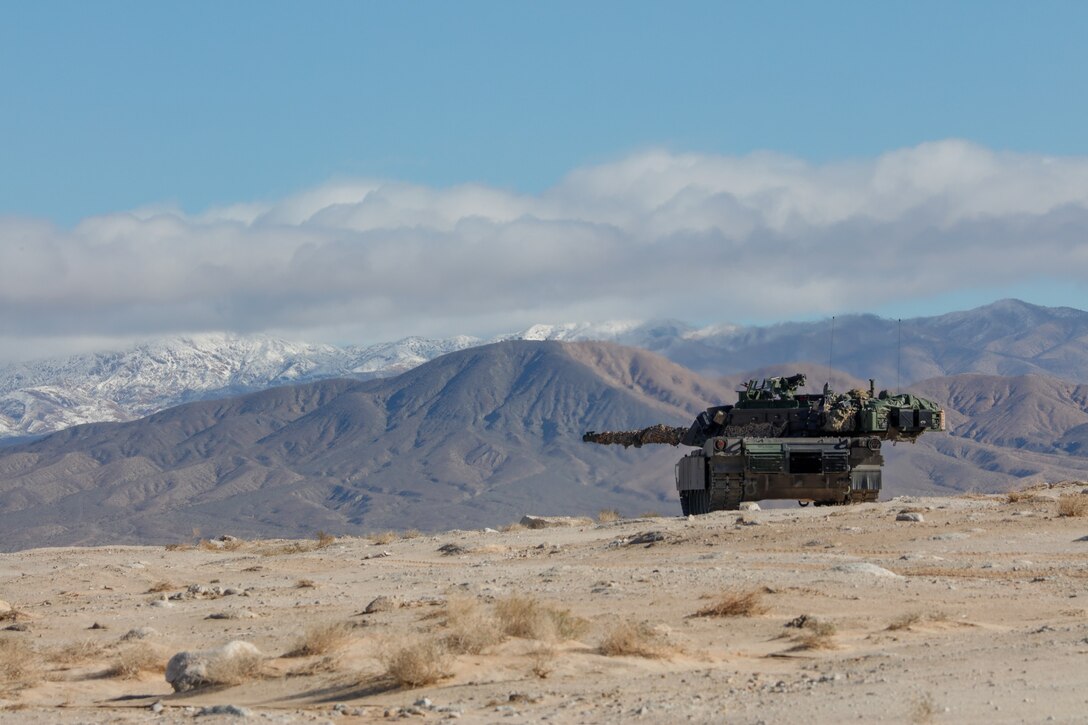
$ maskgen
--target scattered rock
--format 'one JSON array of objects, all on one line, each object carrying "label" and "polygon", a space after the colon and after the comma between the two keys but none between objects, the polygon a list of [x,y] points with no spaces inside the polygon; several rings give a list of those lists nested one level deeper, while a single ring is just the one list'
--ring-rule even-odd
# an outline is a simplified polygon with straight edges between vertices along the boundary
[{"label": "scattered rock", "polygon": [[0,600],[0,612],[9,612],[13,609],[11,605],[6,601]]},{"label": "scattered rock", "polygon": [[853,574],[863,574],[881,577],[892,578],[901,578],[900,575],[880,566],[866,562],[850,562],[833,566],[834,571]]},{"label": "scattered rock", "polygon": [[88,627],[88,629],[93,630],[104,630],[108,628],[104,625],[103,625],[98,622],[94,622],[93,624]]},{"label": "scattered rock", "polygon": [[525,515],[520,521],[520,524],[530,529],[536,529],[556,527],[573,527],[593,525],[593,520],[589,518],[585,517],[553,516],[552,517],[544,516]]},{"label": "scattered rock", "polygon": [[626,540],[626,545],[641,545],[652,546],[654,543],[666,540],[666,534],[659,531],[649,531],[634,535]]},{"label": "scattered rock", "polygon": [[204,707],[195,713],[197,717],[212,715],[225,715],[239,717],[249,717],[253,714],[249,709],[242,707],[228,704],[226,705],[216,705]]},{"label": "scattered rock", "polygon": [[165,708],[161,700],[158,700],[148,707],[154,713],[158,714],[162,712]]},{"label": "scattered rock", "polygon": [[377,597],[368,604],[363,613],[369,614],[394,610],[399,606],[399,602],[395,598],[383,595]]},{"label": "scattered rock", "polygon": [[924,518],[921,513],[915,512],[899,512],[896,517],[896,521],[915,522],[924,523]]},{"label": "scattered rock", "polygon": [[784,624],[785,627],[790,627],[799,629],[804,628],[811,618],[806,614],[802,614]]},{"label": "scattered rock", "polygon": [[945,541],[962,540],[970,538],[970,534],[962,532],[952,532],[950,533],[937,535],[929,538],[935,541]]},{"label": "scattered rock", "polygon": [[758,503],[753,501],[749,501],[747,502],[741,502],[739,506],[739,510],[746,511],[760,511],[761,509]]},{"label": "scattered rock", "polygon": [[443,545],[438,548],[438,551],[444,555],[449,556],[463,555],[469,552],[469,550],[462,546],[451,542]]},{"label": "scattered rock", "polygon": [[[237,659],[262,657],[260,651],[252,644],[242,641],[232,641],[217,649],[200,651],[185,651],[175,654],[169,661],[166,668],[165,679],[173,688],[175,692],[184,692],[206,686],[218,684],[215,679],[214,670],[216,666]],[[232,714],[230,713],[214,713],[218,714]]]},{"label": "scattered rock", "polygon": [[253,619],[259,616],[248,609],[240,609],[222,612],[217,612],[209,614],[205,619],[222,620]]},{"label": "scattered rock", "polygon": [[160,636],[159,631],[151,627],[138,627],[130,630],[120,638],[123,641],[141,640],[147,638]]},{"label": "scattered rock", "polygon": [[376,553],[367,555],[361,558],[364,560],[374,559],[387,557],[391,556],[391,552],[387,551],[383,551]]},{"label": "scattered rock", "polygon": [[743,517],[737,517],[736,524],[740,526],[755,526],[762,525],[762,522],[756,519],[751,519]]},{"label": "scattered rock", "polygon": [[1088,535],[1086,535],[1074,540],[1076,542],[1088,542]]},{"label": "scattered rock", "polygon": [[4,628],[4,631],[25,632],[29,631],[29,626],[25,623],[21,623],[17,622],[8,626]]}]

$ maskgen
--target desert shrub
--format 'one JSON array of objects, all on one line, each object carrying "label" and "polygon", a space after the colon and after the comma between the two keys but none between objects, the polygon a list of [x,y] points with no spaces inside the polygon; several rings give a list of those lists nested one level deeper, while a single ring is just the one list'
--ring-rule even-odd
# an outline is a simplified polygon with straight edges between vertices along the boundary
[{"label": "desert shrub", "polygon": [[0,687],[25,684],[33,679],[41,669],[41,656],[28,644],[20,638],[6,637],[0,637]]},{"label": "desert shrub", "polygon": [[528,528],[519,522],[516,522],[504,525],[499,528],[499,531],[505,533],[516,532],[526,530],[524,529]]},{"label": "desert shrub", "polygon": [[894,620],[887,626],[887,630],[892,631],[906,630],[911,628],[912,626],[921,622],[923,618],[920,612],[910,612],[902,615]]},{"label": "desert shrub", "polygon": [[1088,495],[1077,493],[1072,494],[1063,494],[1058,497],[1058,515],[1065,517],[1079,517],[1088,516]]},{"label": "desert shrub", "polygon": [[209,684],[228,685],[238,685],[265,677],[267,673],[264,656],[253,652],[240,652],[228,657],[219,657],[211,660],[208,664],[206,671],[206,676]]},{"label": "desert shrub", "polygon": [[697,611],[691,616],[702,617],[744,617],[762,614],[768,611],[769,607],[762,601],[763,591],[758,589],[752,589],[739,592],[727,592],[723,594],[713,603]]},{"label": "desert shrub", "polygon": [[326,548],[336,541],[336,537],[320,529],[315,535],[316,541],[316,548],[321,549]]},{"label": "desert shrub", "polygon": [[795,645],[789,650],[796,651],[830,649],[836,648],[833,638],[838,629],[832,624],[809,617],[801,626],[801,632],[794,637]]},{"label": "desert shrub", "polygon": [[291,657],[302,657],[328,654],[343,647],[351,638],[351,626],[343,622],[327,622],[314,625],[308,628],[293,648],[284,656]]},{"label": "desert shrub", "polygon": [[316,584],[313,580],[309,579],[298,579],[295,584],[295,588],[315,588]]},{"label": "desert shrub", "polygon": [[385,545],[397,540],[398,537],[396,533],[392,531],[385,531],[368,535],[367,538],[371,543],[378,545]]},{"label": "desert shrub", "polygon": [[598,512],[597,519],[599,523],[606,523],[615,521],[621,518],[619,512],[614,509],[603,509]]},{"label": "desert shrub", "polygon": [[64,665],[85,662],[100,657],[104,649],[103,645],[90,638],[86,638],[68,643],[49,652],[48,659],[53,662]]},{"label": "desert shrub", "polygon": [[667,656],[672,650],[664,636],[647,623],[622,620],[613,624],[606,632],[599,646],[600,653],[607,656],[637,656],[647,658],[662,658]]},{"label": "desert shrub", "polygon": [[431,684],[451,676],[452,657],[443,640],[436,638],[419,639],[402,647],[381,653],[380,659],[385,667],[385,677],[391,680],[397,685],[404,688],[413,688]]},{"label": "desert shrub", "polygon": [[444,619],[443,626],[447,629],[443,639],[448,649],[454,653],[478,654],[486,648],[499,642],[503,636],[500,623],[473,598],[465,597],[453,597],[447,601],[443,613]]},{"label": "desert shrub", "polygon": [[558,650],[553,643],[540,643],[530,651],[529,656],[531,664],[531,670],[534,675],[542,679],[547,678],[554,670],[555,662],[558,655]]},{"label": "desert shrub", "polygon": [[138,678],[143,673],[163,673],[165,669],[166,658],[160,650],[145,642],[138,642],[121,648],[105,673],[107,677],[126,679]]},{"label": "desert shrub", "polygon": [[421,531],[413,528],[404,531],[400,534],[400,538],[405,539],[405,540],[418,538],[423,535]]},{"label": "desert shrub", "polygon": [[495,605],[495,616],[499,621],[502,632],[508,636],[549,641],[557,639],[564,640],[576,638],[585,631],[587,624],[583,619],[574,615],[568,610],[552,607],[530,597],[511,596],[497,601]]},{"label": "desert shrub", "polygon": [[170,581],[166,580],[162,580],[151,585],[146,593],[160,593],[172,590],[178,588],[177,585]]},{"label": "desert shrub", "polygon": [[663,516],[659,511],[651,510],[643,512],[639,515],[639,518],[662,518]]}]

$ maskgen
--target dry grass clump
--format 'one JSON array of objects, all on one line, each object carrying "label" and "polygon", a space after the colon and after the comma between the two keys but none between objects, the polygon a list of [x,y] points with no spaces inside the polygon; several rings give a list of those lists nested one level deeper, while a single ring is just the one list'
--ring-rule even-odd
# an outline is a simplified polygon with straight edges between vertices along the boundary
[{"label": "dry grass clump", "polygon": [[750,589],[745,591],[724,593],[713,603],[697,611],[691,616],[698,617],[745,617],[759,615],[767,612],[769,608],[762,600],[764,592],[760,589]]},{"label": "dry grass clump", "polygon": [[151,585],[146,593],[150,594],[155,593],[160,593],[172,590],[178,588],[176,584],[167,580],[162,580]]},{"label": "dry grass clump", "polygon": [[213,540],[205,539],[201,539],[197,545],[201,550],[216,551],[235,551],[242,547],[245,543],[243,540],[235,537],[225,537]]},{"label": "dry grass clump", "polygon": [[555,664],[558,654],[558,650],[554,643],[540,643],[529,652],[532,673],[539,678],[544,679],[548,677],[554,670]]},{"label": "dry grass clump", "polygon": [[300,579],[295,582],[295,587],[300,589],[305,588],[315,588],[316,584],[314,580],[308,579]]},{"label": "dry grass clump", "polygon": [[385,545],[397,540],[398,536],[394,531],[385,531],[368,535],[366,538],[372,543],[376,545]]},{"label": "dry grass clump", "polygon": [[112,663],[105,672],[103,676],[124,679],[134,679],[139,677],[144,673],[150,673],[161,674],[165,671],[166,657],[159,649],[145,642],[139,642],[120,649]]},{"label": "dry grass clump", "polygon": [[42,663],[41,655],[32,648],[23,639],[8,637],[0,637],[0,690],[13,686],[17,687],[27,684],[35,679],[41,668]]},{"label": "dry grass clump", "polygon": [[635,656],[647,658],[663,658],[669,655],[673,649],[662,634],[645,622],[634,622],[622,620],[608,628],[598,648],[600,653],[607,656]]},{"label": "dry grass clump", "polygon": [[443,640],[449,651],[456,654],[478,654],[488,647],[500,642],[504,635],[499,621],[475,599],[467,597],[452,597],[447,601],[443,612],[444,620],[443,624],[446,630]]},{"label": "dry grass clump", "polygon": [[286,653],[284,657],[299,657],[325,655],[344,647],[350,639],[352,628],[350,624],[343,622],[327,622],[314,625],[308,628],[292,650]]},{"label": "dry grass clump", "polygon": [[442,639],[428,638],[418,640],[397,649],[381,653],[380,658],[385,668],[384,676],[403,688],[413,688],[429,685],[451,676],[452,656]]},{"label": "dry grass clump", "polygon": [[517,532],[521,531],[526,530],[527,527],[519,522],[516,522],[508,524],[499,527],[499,531],[504,533]]},{"label": "dry grass clump", "polygon": [[569,610],[556,608],[545,604],[533,598],[514,595],[495,602],[495,615],[499,622],[502,632],[508,636],[547,641],[575,639],[585,632],[588,624],[585,620],[572,614]]},{"label": "dry grass clump", "polygon": [[336,541],[336,537],[320,529],[315,536],[316,541],[315,548],[318,549],[322,549],[326,548]]},{"label": "dry grass clump", "polygon": [[661,518],[664,516],[658,511],[650,510],[644,512],[639,515],[639,518]]},{"label": "dry grass clump", "polygon": [[1058,515],[1064,517],[1081,517],[1088,516],[1088,495],[1080,493],[1074,493],[1072,494],[1061,494],[1058,498],[1057,506],[1058,508]]},{"label": "dry grass clump", "polygon": [[934,717],[938,714],[939,710],[930,694],[926,693],[913,703],[911,711],[911,721],[915,723],[928,723],[933,721]]},{"label": "dry grass clump", "polygon": [[795,645],[788,651],[820,650],[835,649],[834,636],[837,632],[835,625],[812,618],[808,618],[801,626],[801,632],[794,637]]},{"label": "dry grass clump", "polygon": [[909,630],[912,626],[921,623],[923,619],[921,612],[910,612],[902,615],[891,622],[886,629],[889,631]]},{"label": "dry grass clump", "polygon": [[71,665],[97,659],[102,655],[104,649],[103,645],[90,638],[86,638],[68,643],[49,652],[47,656],[50,661],[62,665]]},{"label": "dry grass clump", "polygon": [[215,658],[208,665],[206,671],[206,678],[210,684],[231,686],[241,684],[265,677],[267,673],[265,658],[259,654],[251,652],[241,652],[232,656]]},{"label": "dry grass clump", "polygon": [[614,509],[601,509],[597,515],[597,521],[600,523],[607,523],[616,521],[622,518],[618,511]]}]

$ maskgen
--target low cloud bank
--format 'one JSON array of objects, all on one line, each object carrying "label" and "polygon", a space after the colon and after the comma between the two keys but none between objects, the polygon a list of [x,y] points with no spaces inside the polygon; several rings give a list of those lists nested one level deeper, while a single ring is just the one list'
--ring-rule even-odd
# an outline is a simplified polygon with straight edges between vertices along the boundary
[{"label": "low cloud bank", "polygon": [[365,181],[324,186],[277,202],[230,205],[193,216],[153,209],[88,218],[69,231],[32,219],[0,218],[0,338],[124,337],[206,330],[295,330],[299,335],[391,338],[411,334],[485,334],[541,321],[650,317],[768,319],[867,309],[967,288],[995,289],[1039,281],[1079,284],[1088,279],[1088,159],[999,153],[963,141],[942,141],[887,153],[876,159],[817,165],[770,153],[731,157],[649,151],[616,162],[575,170],[556,186],[537,196],[472,185],[440,189],[389,182]]}]

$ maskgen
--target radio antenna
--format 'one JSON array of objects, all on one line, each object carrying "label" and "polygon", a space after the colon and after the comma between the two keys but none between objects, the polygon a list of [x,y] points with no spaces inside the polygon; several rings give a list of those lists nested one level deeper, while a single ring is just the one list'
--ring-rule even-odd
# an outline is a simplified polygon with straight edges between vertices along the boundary
[{"label": "radio antenna", "polygon": [[831,328],[829,346],[829,370],[828,375],[830,378],[833,362],[833,350],[834,338],[835,320],[835,316],[832,316],[831,321]]},{"label": "radio antenna", "polygon": [[900,394],[901,360],[901,341],[902,337],[901,332],[901,319],[899,317],[898,322],[897,364],[897,378],[896,383],[897,394]]}]

